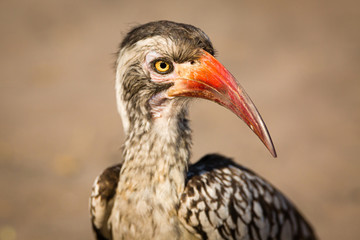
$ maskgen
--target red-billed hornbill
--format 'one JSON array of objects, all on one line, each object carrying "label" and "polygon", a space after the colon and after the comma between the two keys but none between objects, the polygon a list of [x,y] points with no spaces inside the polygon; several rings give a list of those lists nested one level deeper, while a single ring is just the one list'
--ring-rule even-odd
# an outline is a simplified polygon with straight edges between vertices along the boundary
[{"label": "red-billed hornbill", "polygon": [[121,116],[126,135],[122,156],[122,163],[107,169],[95,180],[90,201],[91,209],[92,223],[97,239],[315,239],[314,232],[297,210],[276,188],[250,170],[237,164],[230,159],[216,154],[207,155],[193,165],[188,165],[191,152],[191,132],[187,118],[189,101],[193,98],[203,98],[216,102],[229,109],[245,122],[266,146],[275,158],[276,153],[271,139],[263,120],[245,91],[227,69],[214,58],[214,49],[207,35],[200,29],[190,25],[166,21],[157,21],[138,26],[130,31],[121,43],[116,64],[116,92],[118,109]]}]

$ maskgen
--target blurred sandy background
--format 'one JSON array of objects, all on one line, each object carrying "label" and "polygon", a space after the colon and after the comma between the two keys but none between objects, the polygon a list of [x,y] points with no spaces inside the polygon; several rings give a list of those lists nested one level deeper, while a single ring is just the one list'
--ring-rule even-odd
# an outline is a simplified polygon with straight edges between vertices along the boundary
[{"label": "blurred sandy background", "polygon": [[166,19],[193,24],[203,29],[210,37],[218,52],[218,58],[242,83],[262,114],[273,138],[279,157],[274,160],[262,144],[246,126],[230,112],[212,103],[197,100],[191,107],[191,117],[194,134],[193,161],[210,152],[220,152],[255,170],[273,183],[291,198],[313,224],[322,239],[360,239],[359,219],[360,215],[360,107],[360,5],[355,1],[323,2],[307,1],[268,1],[261,3],[242,3],[238,1],[149,1],[82,0],[74,1],[36,0],[4,1],[0,2],[0,234],[0,240],[31,239],[92,239],[88,210],[88,198],[93,180],[100,171],[119,160],[120,148],[124,138],[121,123],[116,111],[114,88],[113,55],[122,37],[134,25],[155,20]]}]

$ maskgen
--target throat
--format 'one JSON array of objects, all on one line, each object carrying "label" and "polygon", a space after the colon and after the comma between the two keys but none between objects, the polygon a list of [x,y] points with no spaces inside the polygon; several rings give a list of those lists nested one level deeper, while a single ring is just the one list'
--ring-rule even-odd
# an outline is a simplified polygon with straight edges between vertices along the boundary
[{"label": "throat", "polygon": [[[190,156],[191,144],[191,131],[188,125],[188,121],[186,118],[186,112],[182,111],[176,116],[164,116],[143,121],[143,123],[138,123],[128,135],[124,145],[123,159],[124,159],[123,167],[121,172],[121,176],[128,176],[127,182],[132,182],[138,186],[143,182],[148,185],[152,185],[163,182],[167,179],[172,180],[175,176],[179,179],[181,174],[181,179],[185,179],[185,173]],[[133,178],[129,178],[132,173]]]},{"label": "throat", "polygon": [[[151,188],[156,192],[160,184],[171,184],[170,190],[175,190],[179,194],[183,189],[188,162],[190,157],[191,139],[191,131],[188,125],[187,114],[187,105],[186,101],[159,101],[167,98],[161,97],[157,96],[153,98],[149,101],[149,106],[160,114],[154,116],[151,110],[151,117],[135,117],[131,120],[132,125],[125,142],[123,156],[124,161],[120,176],[120,180],[124,186],[131,185],[133,190],[135,188],[139,191]],[[157,102],[156,109],[154,100]]]}]

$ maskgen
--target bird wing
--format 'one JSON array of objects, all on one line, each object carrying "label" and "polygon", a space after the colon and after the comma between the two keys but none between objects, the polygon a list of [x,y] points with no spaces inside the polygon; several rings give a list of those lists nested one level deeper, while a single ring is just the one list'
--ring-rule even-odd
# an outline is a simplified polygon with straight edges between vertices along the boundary
[{"label": "bird wing", "polygon": [[96,236],[96,240],[107,240],[112,239],[111,234],[111,228],[108,224],[108,220],[112,210],[114,202],[114,198],[119,178],[120,170],[123,164],[118,164],[104,170],[95,180],[92,189],[90,200],[90,208],[91,220],[92,226]]},{"label": "bird wing", "polygon": [[178,212],[180,220],[187,229],[195,234],[202,239],[316,239],[313,231],[310,226],[293,205],[282,194],[266,181],[249,170],[220,155],[212,154],[204,157],[197,163],[189,167],[189,170],[185,189],[181,196]]}]

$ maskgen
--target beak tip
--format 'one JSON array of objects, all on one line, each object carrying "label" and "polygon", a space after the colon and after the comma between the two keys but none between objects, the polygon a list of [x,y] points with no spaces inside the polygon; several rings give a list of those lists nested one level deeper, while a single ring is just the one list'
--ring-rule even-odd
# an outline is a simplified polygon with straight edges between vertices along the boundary
[{"label": "beak tip", "polygon": [[271,149],[269,149],[271,154],[274,158],[277,158],[277,154],[275,149],[273,145]]},{"label": "beak tip", "polygon": [[278,157],[277,156],[276,150],[270,135],[264,123],[263,127],[264,125],[263,131],[264,129],[264,136],[263,134],[260,138],[261,140],[269,151],[274,158]]}]

